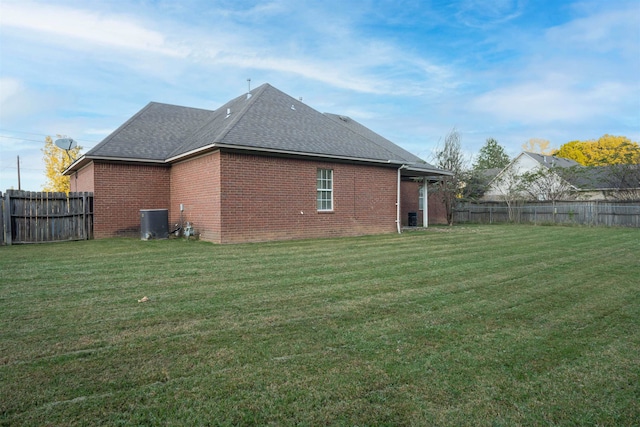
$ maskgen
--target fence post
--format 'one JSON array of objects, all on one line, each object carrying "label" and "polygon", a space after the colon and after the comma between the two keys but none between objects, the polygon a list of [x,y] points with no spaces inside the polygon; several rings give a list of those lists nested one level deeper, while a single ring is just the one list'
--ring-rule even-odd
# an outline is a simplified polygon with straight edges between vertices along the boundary
[{"label": "fence post", "polygon": [[82,207],[83,211],[82,215],[83,233],[84,240],[89,240],[89,234],[88,225],[87,214],[88,204],[87,206],[88,199],[87,192],[83,192],[82,195]]},{"label": "fence post", "polygon": [[4,199],[2,194],[0,191],[0,246],[1,246],[5,244],[4,227]]},{"label": "fence post", "polygon": [[5,238],[5,244],[9,247],[12,243],[12,236],[11,219],[12,215],[11,202],[9,191],[6,191],[4,199],[4,213],[3,217]]}]

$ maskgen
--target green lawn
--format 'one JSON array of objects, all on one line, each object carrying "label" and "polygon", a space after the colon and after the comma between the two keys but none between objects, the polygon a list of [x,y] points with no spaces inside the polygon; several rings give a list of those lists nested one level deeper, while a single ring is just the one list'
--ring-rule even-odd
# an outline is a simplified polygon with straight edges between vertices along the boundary
[{"label": "green lawn", "polygon": [[[640,426],[640,229],[533,226],[466,226],[370,237],[219,246],[197,241],[113,239],[59,244],[0,247],[0,425],[455,425],[579,425]],[[145,295],[150,302],[137,303]]]}]

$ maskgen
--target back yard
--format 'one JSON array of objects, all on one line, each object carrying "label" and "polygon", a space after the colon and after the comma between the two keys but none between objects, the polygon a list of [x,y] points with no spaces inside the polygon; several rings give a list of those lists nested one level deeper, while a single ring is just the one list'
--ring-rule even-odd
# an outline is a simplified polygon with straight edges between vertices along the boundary
[{"label": "back yard", "polygon": [[0,247],[0,425],[381,425],[640,425],[640,229],[524,226],[466,226],[383,236],[224,246],[185,240],[148,241],[121,239],[42,245]]}]

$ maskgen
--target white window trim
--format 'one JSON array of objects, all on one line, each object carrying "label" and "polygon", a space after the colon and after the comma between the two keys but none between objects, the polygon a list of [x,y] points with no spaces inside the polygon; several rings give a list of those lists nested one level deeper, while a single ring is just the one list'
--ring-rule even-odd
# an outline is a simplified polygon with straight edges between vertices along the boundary
[{"label": "white window trim", "polygon": [[[317,210],[319,212],[333,212],[334,204],[333,181],[333,169],[329,169],[317,168],[317,175],[322,171],[329,172],[330,175],[329,178],[320,178],[326,180],[330,182],[330,188],[320,188],[318,185],[318,175],[317,178],[316,184],[317,190],[316,194]],[[328,192],[330,195],[329,203],[330,201],[330,208],[321,208],[318,197],[318,192]],[[324,202],[327,199],[323,199]]]}]

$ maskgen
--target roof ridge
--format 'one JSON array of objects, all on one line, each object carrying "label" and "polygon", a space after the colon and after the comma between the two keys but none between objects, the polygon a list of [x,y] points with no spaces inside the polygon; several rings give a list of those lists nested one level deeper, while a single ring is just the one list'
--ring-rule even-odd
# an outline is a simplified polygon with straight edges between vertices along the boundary
[{"label": "roof ridge", "polygon": [[242,95],[225,104],[221,109],[225,109],[227,105],[231,105],[239,100],[243,97],[250,96],[247,100],[248,101],[241,109],[238,113],[233,116],[231,121],[224,127],[218,135],[215,142],[222,141],[227,134],[232,130],[255,102],[256,99],[270,86],[268,83],[264,83],[256,88],[252,91],[247,92],[247,94]]},{"label": "roof ridge", "polygon": [[181,154],[185,151],[185,147],[189,147],[192,142],[192,138],[208,126],[222,115],[226,114],[225,110],[230,110],[230,106],[238,102],[249,94],[251,95],[247,100],[248,102],[242,107],[238,113],[234,113],[232,119],[219,131],[215,135],[212,139],[211,143],[219,142],[238,122],[250,106],[254,103],[253,98],[254,98],[264,91],[264,87],[269,85],[266,83],[242,95],[236,97],[227,102],[214,111],[214,114],[200,126],[196,128],[186,137],[182,143],[173,150],[167,158],[168,159]]}]

